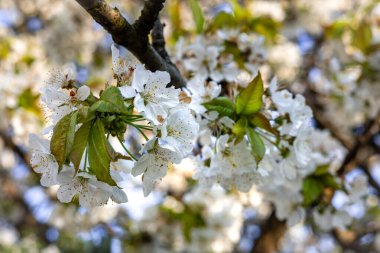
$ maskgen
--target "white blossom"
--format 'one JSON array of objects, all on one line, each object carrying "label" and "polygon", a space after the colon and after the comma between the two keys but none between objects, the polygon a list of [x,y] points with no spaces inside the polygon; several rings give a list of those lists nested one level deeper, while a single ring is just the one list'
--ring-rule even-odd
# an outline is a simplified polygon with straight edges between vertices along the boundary
[{"label": "white blossom", "polygon": [[219,55],[219,48],[215,46],[205,46],[200,38],[197,43],[193,44],[187,48],[187,51],[192,54],[192,57],[183,61],[184,66],[186,70],[196,73],[200,76],[205,80],[216,68],[218,63],[217,59]]},{"label": "white blossom", "polygon": [[113,71],[116,78],[118,82],[120,93],[126,98],[131,98],[135,96],[137,91],[132,87],[132,83],[140,78],[146,77],[142,71],[144,69],[144,65],[138,64],[136,59],[132,55],[128,50],[127,56],[123,58],[120,56],[120,52],[118,48],[112,43],[111,49],[112,53]]},{"label": "white blossom", "polygon": [[67,93],[62,89],[57,90],[51,87],[46,87],[42,90],[42,94],[41,99],[48,109],[53,121],[53,124],[59,121],[63,117],[68,114],[77,109],[78,103],[87,99],[90,94],[90,90],[88,86],[84,85],[77,89],[72,89]]},{"label": "white blossom", "polygon": [[146,70],[141,69],[141,73],[136,68],[135,74],[136,78],[133,79],[132,87],[137,91],[137,95],[134,99],[134,105],[137,111],[143,114],[148,120],[152,121],[155,125],[159,125],[161,119],[165,119],[168,115],[169,109],[173,108],[179,104],[179,89],[175,89],[174,87],[166,87],[170,82],[170,76],[168,72],[159,71],[153,72]]},{"label": "white blossom", "polygon": [[124,192],[116,187],[113,187],[105,183],[98,181],[95,176],[85,172],[80,172],[74,176],[74,169],[65,165],[63,169],[59,176],[58,180],[60,184],[61,184],[57,192],[57,196],[58,200],[64,203],[71,202],[74,196],[78,196],[80,205],[86,208],[93,208],[93,207],[105,205],[108,201],[110,197],[117,203],[126,202],[127,198]]},{"label": "white blossom", "polygon": [[192,115],[189,110],[178,110],[173,113],[166,119],[162,125],[161,130],[161,136],[159,139],[161,148],[162,147],[178,153],[183,157],[187,155],[192,151],[193,147],[193,142],[199,130],[199,126]]},{"label": "white blossom", "polygon": [[191,94],[191,102],[190,106],[196,113],[200,114],[205,113],[206,109],[202,104],[211,100],[219,96],[219,95],[221,91],[221,86],[217,84],[218,83],[212,81],[210,82],[206,82],[201,76],[197,75],[191,79],[187,84],[187,88],[190,90]]},{"label": "white blossom", "polygon": [[48,140],[42,139],[37,136],[33,134],[29,134],[29,148],[31,149],[32,153],[31,161],[31,165],[36,172],[42,174],[40,181],[42,185],[47,187],[49,186],[56,185],[57,183],[58,168],[58,164],[54,156],[50,152],[50,143]]},{"label": "white blossom", "polygon": [[153,139],[144,146],[150,146],[146,149],[145,147],[146,153],[135,162],[135,165],[132,170],[132,175],[137,176],[143,174],[142,180],[143,184],[143,188],[144,196],[148,196],[153,189],[155,182],[165,176],[167,172],[168,168],[171,164],[181,162],[181,158],[177,153],[167,149],[161,147],[156,145],[156,139]]}]

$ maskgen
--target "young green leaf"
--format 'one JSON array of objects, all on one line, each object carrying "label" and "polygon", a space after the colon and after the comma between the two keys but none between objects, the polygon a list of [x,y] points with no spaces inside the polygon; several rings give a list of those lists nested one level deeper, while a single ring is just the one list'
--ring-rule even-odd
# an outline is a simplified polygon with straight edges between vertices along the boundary
[{"label": "young green leaf", "polygon": [[265,154],[265,145],[259,134],[253,129],[252,128],[248,128],[247,131],[248,138],[250,142],[253,155],[257,163],[261,161]]},{"label": "young green leaf", "polygon": [[337,182],[332,174],[328,170],[329,165],[321,165],[310,175],[304,180],[303,185],[304,204],[308,206],[314,204],[322,195],[324,193],[324,189],[327,187],[333,188],[334,190],[341,189],[341,186]]},{"label": "young green leaf", "polygon": [[372,32],[371,27],[367,22],[363,20],[359,25],[359,27],[353,31],[353,46],[357,47],[359,49],[364,53],[366,54],[369,47],[372,41],[373,36]]},{"label": "young green leaf", "polygon": [[53,134],[51,139],[50,148],[51,152],[55,157],[59,166],[60,170],[71,151],[74,141],[75,129],[77,121],[77,116],[79,112],[75,111],[63,117],[56,125],[53,130]]},{"label": "young green leaf", "polygon": [[193,17],[196,25],[196,29],[197,33],[201,33],[203,32],[204,22],[204,18],[202,10],[199,4],[198,0],[189,0],[189,5],[192,11]]},{"label": "young green leaf", "polygon": [[304,204],[307,206],[309,206],[319,199],[323,192],[324,186],[323,182],[322,182],[316,178],[312,177],[308,177],[304,180],[303,185],[303,190]]},{"label": "young green leaf", "polygon": [[254,127],[258,127],[267,131],[274,134],[275,135],[279,135],[278,131],[273,128],[272,127],[269,121],[264,115],[260,113],[256,113],[249,119],[249,123]]},{"label": "young green leaf", "polygon": [[92,110],[91,111],[89,106],[82,106],[78,108],[78,123],[85,123],[94,120],[96,116],[95,111]]},{"label": "young green leaf", "polygon": [[81,126],[75,134],[74,142],[70,155],[70,160],[73,162],[75,171],[77,172],[83,156],[84,151],[87,145],[88,141],[89,134],[93,123],[92,121],[88,121]]},{"label": "young green leaf", "polygon": [[260,72],[258,74],[250,84],[244,89],[239,93],[236,99],[236,110],[237,114],[242,114],[246,115],[253,114],[257,112],[261,109],[262,105],[262,98],[264,90],[263,85],[263,83]]},{"label": "young green leaf", "polygon": [[203,104],[204,107],[209,111],[215,111],[219,113],[219,116],[226,116],[232,118],[234,113],[234,105],[231,100],[226,97],[217,97],[210,101]]},{"label": "young green leaf", "polygon": [[232,129],[233,134],[235,134],[236,138],[235,142],[236,144],[242,141],[246,132],[247,127],[248,123],[246,118],[244,117],[242,117],[235,123]]},{"label": "young green leaf", "polygon": [[111,155],[109,151],[109,144],[107,139],[106,139],[104,126],[100,119],[97,119],[91,129],[89,134],[88,143],[88,154],[89,164],[93,173],[95,174],[98,180],[109,184],[110,185],[116,186],[116,184],[110,175],[110,163],[112,159]]},{"label": "young green leaf", "polygon": [[100,97],[100,100],[95,103],[91,106],[91,110],[94,111],[103,112],[116,113],[125,114],[129,114],[128,108],[125,105],[124,100],[118,88],[113,86],[110,86],[104,90]]},{"label": "young green leaf", "polygon": [[232,14],[228,13],[221,11],[223,12],[220,12],[213,18],[212,22],[208,28],[208,30],[214,31],[218,29],[225,28],[234,28],[238,25],[238,21],[236,19]]}]

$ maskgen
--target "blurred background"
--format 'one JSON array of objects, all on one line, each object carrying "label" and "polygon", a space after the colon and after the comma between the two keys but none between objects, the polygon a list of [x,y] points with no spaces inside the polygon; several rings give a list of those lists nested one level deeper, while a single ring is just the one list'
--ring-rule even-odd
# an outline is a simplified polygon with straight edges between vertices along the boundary
[{"label": "blurred background", "polygon": [[[272,214],[273,206],[254,188],[248,193],[226,192],[218,187],[206,192],[193,187],[193,164],[186,160],[172,168],[153,194],[144,199],[140,179],[125,177],[125,187],[129,200],[125,205],[110,204],[90,210],[56,201],[56,187],[44,188],[39,184],[39,177],[29,165],[28,134],[41,132],[45,125],[45,117],[39,101],[39,90],[46,84],[49,73],[67,66],[75,68],[78,82],[85,83],[94,89],[101,89],[107,81],[112,79],[111,38],[74,0],[0,0],[0,252],[40,252],[44,253],[75,252],[256,252],[254,247],[264,234],[270,234],[268,245],[279,244],[278,252],[380,252],[380,210],[379,206],[380,180],[380,132],[372,123],[378,121],[380,104],[380,2],[372,0],[243,0],[239,1],[199,0],[210,33],[223,29],[223,19],[214,20],[222,13],[233,13],[240,10],[243,14],[238,15],[242,31],[258,34],[265,38],[265,56],[260,68],[266,80],[276,74],[282,86],[305,96],[308,105],[314,110],[314,126],[332,136],[333,142],[329,143],[340,156],[340,164],[351,150],[355,150],[355,160],[345,177],[348,182],[359,175],[367,175],[369,196],[347,207],[345,193],[336,193],[331,201],[335,208],[346,208],[355,221],[349,230],[334,230],[324,231],[307,222],[288,228]],[[187,0],[167,0],[160,17],[165,24],[165,34],[168,50],[174,58],[181,40],[193,41],[197,34],[191,6]],[[144,3],[139,0],[106,1],[117,7],[130,22],[138,17]],[[134,145],[132,135],[130,145]]]}]

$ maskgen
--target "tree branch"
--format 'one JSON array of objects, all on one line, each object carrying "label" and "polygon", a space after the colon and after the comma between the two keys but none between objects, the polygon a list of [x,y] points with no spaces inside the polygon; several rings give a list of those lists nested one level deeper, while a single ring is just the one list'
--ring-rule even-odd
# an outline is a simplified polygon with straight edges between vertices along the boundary
[{"label": "tree branch", "polygon": [[275,211],[273,211],[269,218],[265,222],[261,227],[261,234],[259,238],[255,242],[255,244],[250,253],[272,253],[277,251],[279,247],[279,243],[286,231],[286,225],[285,221],[278,220],[275,214]]},{"label": "tree branch", "polygon": [[365,125],[363,133],[358,137],[354,145],[350,150],[346,157],[341,166],[336,173],[340,176],[342,176],[346,173],[357,163],[356,159],[357,155],[362,147],[367,146],[368,143],[372,138],[379,130],[380,126],[379,127],[380,121],[380,113],[373,119],[369,120],[369,122]]},{"label": "tree branch", "polygon": [[318,128],[323,129],[327,129],[335,139],[336,139],[348,150],[350,150],[353,145],[353,141],[345,134],[323,113],[324,109],[324,104],[319,101],[318,96],[315,92],[308,88],[304,94],[306,101],[307,105],[311,108],[313,112],[313,116],[316,122],[317,122]]},{"label": "tree branch", "polygon": [[148,36],[150,32],[153,28],[155,23],[158,18],[159,14],[159,12],[163,9],[165,0],[146,0],[140,16],[135,22],[133,25],[137,33],[141,34],[143,36]]},{"label": "tree branch", "polygon": [[161,23],[160,19],[159,18],[155,21],[154,26],[152,32],[152,44],[154,48],[160,55],[164,60],[170,63],[171,63],[171,61],[169,56],[165,48],[165,41],[163,31],[165,24]]},{"label": "tree branch", "polygon": [[0,131],[0,138],[3,140],[5,147],[12,151],[19,157],[22,163],[30,169],[30,171],[34,172],[34,171],[31,167],[29,160],[28,154],[21,149],[13,140],[12,138],[3,131]]},{"label": "tree branch", "polygon": [[128,49],[141,63],[145,64],[146,68],[153,71],[157,70],[166,71],[171,75],[171,84],[177,88],[184,87],[186,83],[176,66],[165,61],[150,44],[146,34],[140,34],[121,14],[117,8],[112,8],[103,0],[76,0],[92,17],[96,22],[103,26],[103,28],[110,33],[114,41]]}]

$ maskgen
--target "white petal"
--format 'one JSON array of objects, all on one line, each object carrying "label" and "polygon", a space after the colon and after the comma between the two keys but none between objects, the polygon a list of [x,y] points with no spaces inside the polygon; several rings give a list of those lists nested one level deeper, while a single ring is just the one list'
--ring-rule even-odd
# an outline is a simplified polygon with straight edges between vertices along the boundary
[{"label": "white petal", "polygon": [[73,183],[69,184],[68,184],[60,186],[60,187],[57,192],[57,197],[60,202],[65,203],[69,203],[73,199],[74,195],[78,193],[77,190],[78,190],[75,184]]},{"label": "white petal", "polygon": [[137,176],[145,172],[149,166],[150,160],[150,154],[144,154],[143,156],[139,158],[140,159],[135,162],[135,165],[132,170],[132,172],[131,174],[136,177]]},{"label": "white petal", "polygon": [[163,84],[165,85],[170,83],[170,76],[168,72],[164,71],[156,71],[154,72],[153,72],[149,79],[149,83],[158,84]]},{"label": "white petal", "polygon": [[84,85],[80,87],[77,91],[77,98],[81,101],[83,101],[87,99],[90,94],[90,88],[88,86]]},{"label": "white petal", "polygon": [[58,167],[55,168],[50,170],[43,174],[42,175],[40,181],[41,185],[47,187],[51,186],[56,185],[58,184],[57,179],[58,171]]},{"label": "white petal", "polygon": [[132,97],[136,96],[136,92],[134,88],[130,86],[124,85],[126,86],[119,87],[119,89],[121,93],[124,98],[134,98]]},{"label": "white petal", "polygon": [[145,69],[144,65],[138,64],[140,65],[137,65],[134,71],[133,79],[132,83],[132,87],[136,89],[138,92],[142,92],[144,90],[144,86],[147,82],[149,78],[152,73],[151,71]]},{"label": "white petal", "polygon": [[114,202],[119,203],[123,203],[128,202],[128,199],[126,193],[122,190],[116,187],[115,188],[114,186],[113,191],[111,198]]},{"label": "white petal", "polygon": [[147,178],[144,177],[143,180],[143,191],[144,197],[147,197],[153,190],[155,184],[154,180]]},{"label": "white petal", "polygon": [[29,137],[29,148],[33,150],[35,150],[46,153],[50,153],[50,143],[48,140],[40,138],[36,135],[34,134],[30,134]]}]

